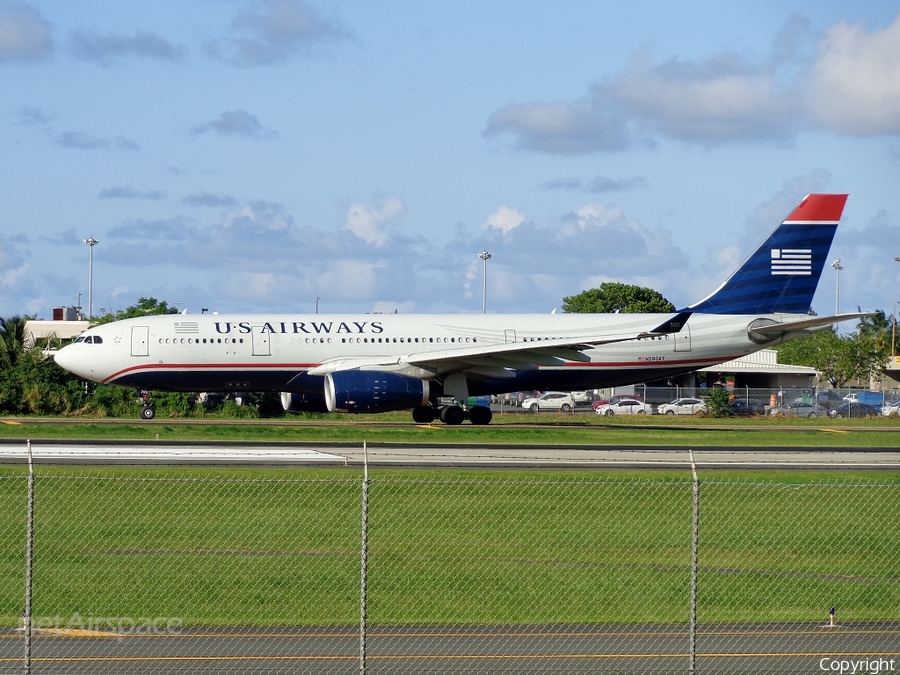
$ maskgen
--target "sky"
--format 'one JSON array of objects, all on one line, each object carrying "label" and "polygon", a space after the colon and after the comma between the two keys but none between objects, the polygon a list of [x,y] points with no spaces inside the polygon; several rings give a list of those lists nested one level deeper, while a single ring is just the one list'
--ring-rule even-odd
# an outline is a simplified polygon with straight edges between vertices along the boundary
[{"label": "sky", "polygon": [[151,296],[189,312],[340,313],[347,312],[480,313],[485,280],[488,313],[549,313],[567,297],[609,281],[652,287],[680,308],[709,295],[809,192],[846,192],[850,196],[830,254],[844,269],[826,268],[812,307],[818,313],[881,309],[890,315],[900,295],[900,145],[900,7],[894,2],[763,0],[754,3],[529,1],[309,0],[0,1],[0,315],[51,318],[54,306],[89,306],[89,257],[93,250],[93,314],[123,309]]}]

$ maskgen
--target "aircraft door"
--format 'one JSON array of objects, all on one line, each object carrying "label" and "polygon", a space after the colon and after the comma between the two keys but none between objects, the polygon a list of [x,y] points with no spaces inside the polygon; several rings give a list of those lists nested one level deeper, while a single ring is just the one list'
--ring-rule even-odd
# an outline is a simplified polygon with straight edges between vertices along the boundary
[{"label": "aircraft door", "polygon": [[507,344],[516,343],[516,331],[513,329],[507,329],[504,331],[505,335],[505,341]]},{"label": "aircraft door", "polygon": [[264,332],[263,326],[252,326],[252,354],[255,356],[271,356],[271,334],[268,332]]},{"label": "aircraft door", "polygon": [[686,323],[679,332],[672,334],[672,338],[675,340],[674,345],[674,352],[689,352],[692,350],[691,343],[691,337],[690,326]]},{"label": "aircraft door", "polygon": [[131,347],[131,355],[138,357],[149,355],[149,326],[132,326]]}]

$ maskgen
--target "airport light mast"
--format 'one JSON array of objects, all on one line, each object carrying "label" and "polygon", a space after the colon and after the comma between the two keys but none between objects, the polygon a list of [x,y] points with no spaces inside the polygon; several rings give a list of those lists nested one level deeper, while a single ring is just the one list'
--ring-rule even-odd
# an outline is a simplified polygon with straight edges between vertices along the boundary
[{"label": "airport light mast", "polygon": [[482,313],[486,313],[486,277],[487,261],[492,258],[491,254],[485,250],[478,254],[478,256],[483,262],[483,304]]},{"label": "airport light mast", "polygon": [[88,304],[88,321],[92,318],[93,314],[92,309],[92,295],[93,273],[93,248],[100,240],[90,237],[83,240],[89,247],[89,281]]}]

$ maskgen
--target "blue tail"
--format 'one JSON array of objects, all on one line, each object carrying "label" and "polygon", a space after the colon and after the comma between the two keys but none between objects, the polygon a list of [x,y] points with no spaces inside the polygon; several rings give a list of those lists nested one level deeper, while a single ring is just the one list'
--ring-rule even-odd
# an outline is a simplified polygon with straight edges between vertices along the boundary
[{"label": "blue tail", "polygon": [[830,247],[847,198],[847,194],[813,194],[807,196],[769,237],[712,295],[680,311],[719,314],[773,314],[778,313],[805,314],[809,312],[819,279],[827,260]]}]

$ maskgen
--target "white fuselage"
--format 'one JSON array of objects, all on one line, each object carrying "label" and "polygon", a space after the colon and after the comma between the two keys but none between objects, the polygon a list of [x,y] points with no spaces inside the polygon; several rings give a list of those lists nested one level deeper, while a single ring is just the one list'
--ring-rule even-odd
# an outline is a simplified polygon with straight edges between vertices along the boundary
[{"label": "white fuselage", "polygon": [[[466,372],[471,394],[498,393],[528,389],[586,389],[653,380],[709,366],[751,353],[767,345],[751,340],[746,329],[751,322],[763,318],[778,322],[799,318],[795,315],[746,316],[694,314],[680,332],[626,340],[582,350],[588,361],[566,360],[563,364],[536,351],[532,360],[518,352],[511,358],[498,353],[464,359],[468,365],[461,368],[453,353],[512,343],[530,344],[564,339],[585,341],[634,336],[653,329],[672,315],[649,314],[472,315],[161,315],[120,321],[91,328],[77,342],[60,350],[56,358],[61,366],[88,380],[150,390],[193,391],[296,391],[313,393],[322,383],[306,373],[315,368],[321,373],[328,362],[384,364],[383,369],[424,379],[437,379],[451,373]],[[428,368],[404,366],[408,357],[434,354],[438,365]]]}]

